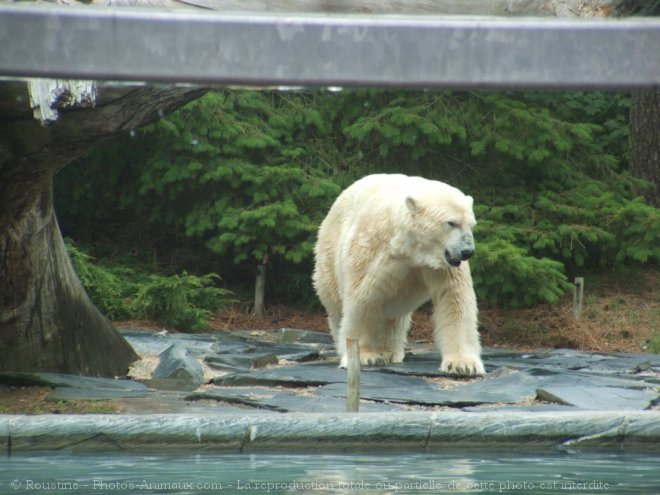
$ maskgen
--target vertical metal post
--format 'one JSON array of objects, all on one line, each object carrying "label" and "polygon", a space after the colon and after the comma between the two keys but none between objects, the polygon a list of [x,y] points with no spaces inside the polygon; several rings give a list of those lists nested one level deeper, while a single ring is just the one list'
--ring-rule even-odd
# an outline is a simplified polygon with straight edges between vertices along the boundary
[{"label": "vertical metal post", "polygon": [[347,365],[347,383],[346,406],[348,412],[359,412],[360,390],[360,366],[359,339],[346,339]]},{"label": "vertical metal post", "polygon": [[583,304],[584,288],[584,277],[576,277],[574,281],[574,289],[573,308],[573,312],[575,320],[579,320],[581,317]]}]

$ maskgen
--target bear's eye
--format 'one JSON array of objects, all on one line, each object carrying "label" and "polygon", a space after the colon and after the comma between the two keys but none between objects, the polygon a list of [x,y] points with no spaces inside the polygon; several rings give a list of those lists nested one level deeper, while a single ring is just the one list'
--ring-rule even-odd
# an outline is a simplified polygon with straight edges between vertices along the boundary
[{"label": "bear's eye", "polygon": [[453,221],[449,221],[448,223],[447,221],[447,225],[452,228],[457,228],[459,227],[458,223]]}]

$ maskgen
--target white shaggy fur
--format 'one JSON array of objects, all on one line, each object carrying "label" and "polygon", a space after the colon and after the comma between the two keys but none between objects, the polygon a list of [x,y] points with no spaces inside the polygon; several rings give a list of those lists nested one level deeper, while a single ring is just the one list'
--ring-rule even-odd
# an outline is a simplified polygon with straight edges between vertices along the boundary
[{"label": "white shaggy fur", "polygon": [[366,365],[402,362],[412,312],[430,299],[434,306],[435,344],[442,357],[440,370],[461,375],[484,374],[477,325],[477,307],[469,266],[466,260],[474,250],[472,229],[476,223],[472,209],[473,199],[455,188],[440,182],[401,175],[378,174],[365,177],[351,185],[338,197],[321,225],[315,250],[316,263],[313,279],[316,290],[328,314],[328,321],[340,358],[340,366],[346,366],[346,338],[359,338],[361,364]]}]

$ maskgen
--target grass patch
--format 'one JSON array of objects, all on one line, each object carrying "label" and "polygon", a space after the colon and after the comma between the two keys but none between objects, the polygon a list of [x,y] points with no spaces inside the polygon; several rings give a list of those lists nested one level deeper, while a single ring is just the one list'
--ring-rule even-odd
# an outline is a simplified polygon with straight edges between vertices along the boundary
[{"label": "grass patch", "polygon": [[29,414],[33,415],[40,414],[115,414],[119,412],[119,407],[111,400],[84,400],[72,401],[52,400],[48,399],[54,389],[48,387],[39,386],[27,387],[18,387],[0,386],[0,414]]},{"label": "grass patch", "polygon": [[654,332],[648,342],[648,352],[656,354],[660,354],[660,332]]}]

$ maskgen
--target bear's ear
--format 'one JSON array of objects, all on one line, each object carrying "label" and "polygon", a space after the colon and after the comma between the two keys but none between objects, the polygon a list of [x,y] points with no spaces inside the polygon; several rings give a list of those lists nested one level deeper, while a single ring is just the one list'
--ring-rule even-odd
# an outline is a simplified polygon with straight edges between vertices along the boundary
[{"label": "bear's ear", "polygon": [[406,206],[410,212],[411,214],[415,214],[418,211],[419,207],[416,201],[411,197],[406,197],[405,202]]},{"label": "bear's ear", "polygon": [[466,196],[469,206],[472,207],[473,205],[473,198],[470,196]]}]

